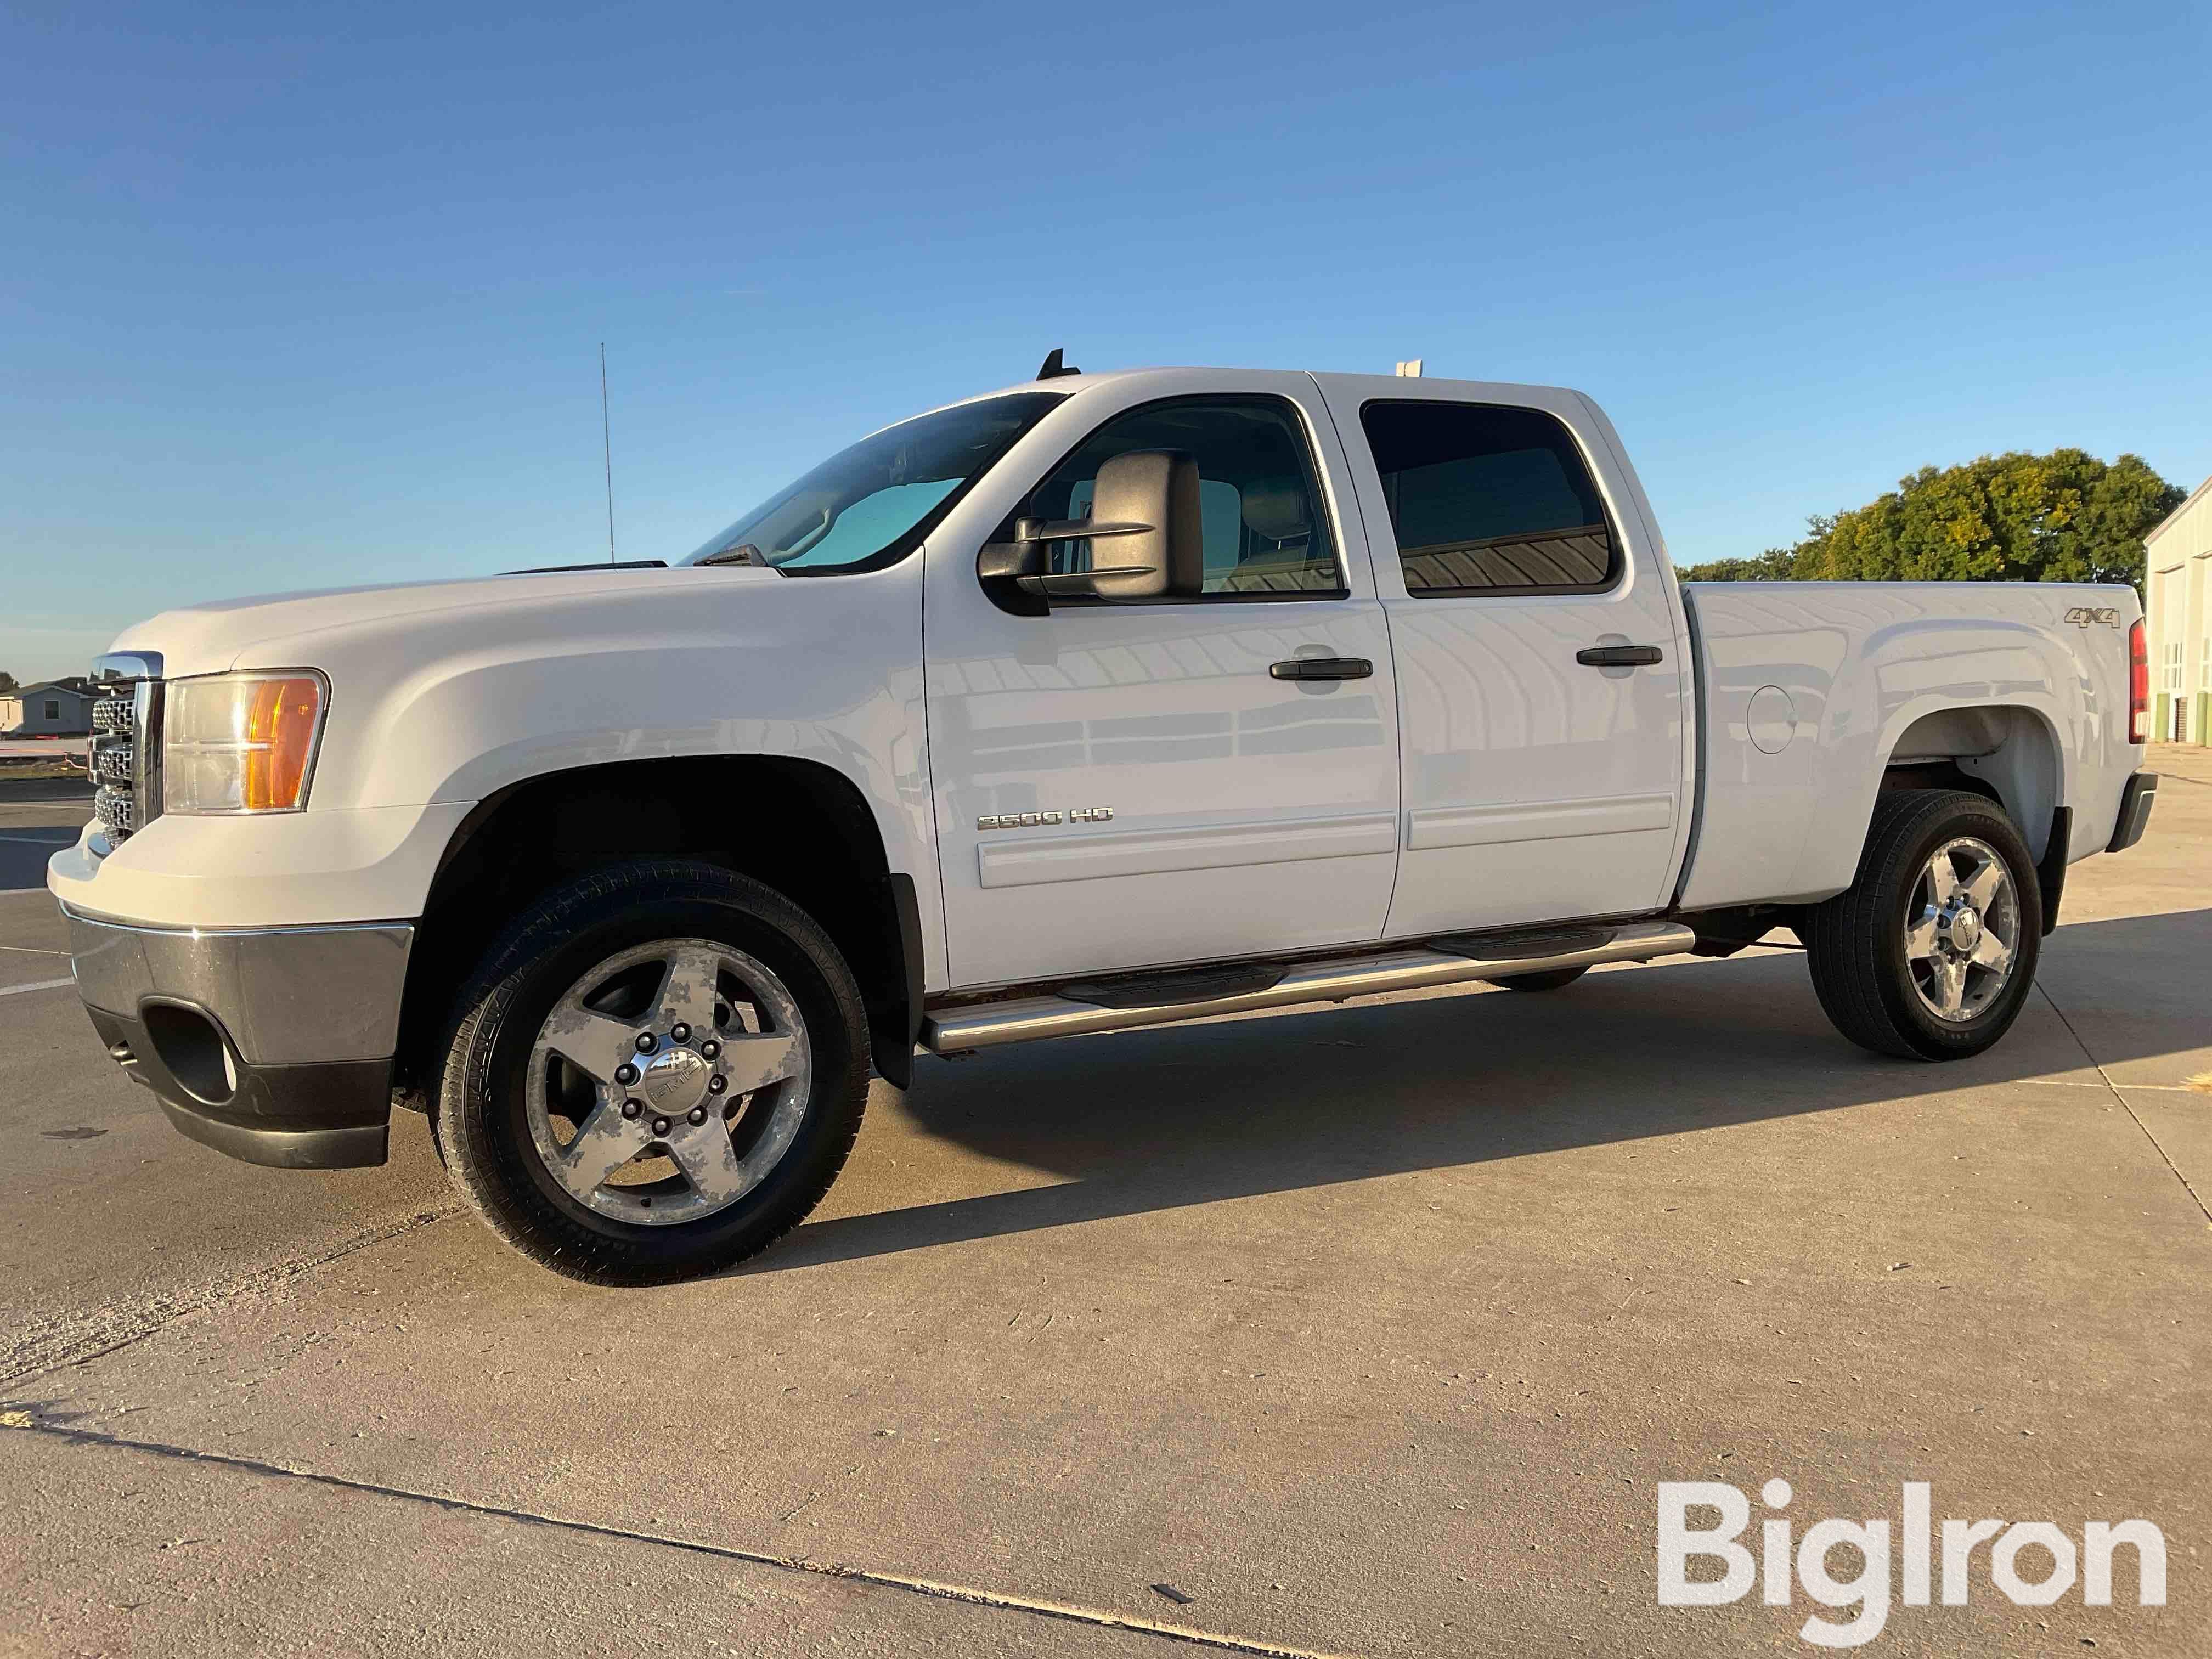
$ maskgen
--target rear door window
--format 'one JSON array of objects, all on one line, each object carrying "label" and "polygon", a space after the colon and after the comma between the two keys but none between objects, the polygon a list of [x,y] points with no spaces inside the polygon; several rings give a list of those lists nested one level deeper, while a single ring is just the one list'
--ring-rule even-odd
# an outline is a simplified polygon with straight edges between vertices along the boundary
[{"label": "rear door window", "polygon": [[1525,408],[1475,404],[1385,400],[1365,404],[1360,418],[1382,483],[1407,592],[1414,597],[1593,592],[1612,586],[1620,575],[1620,553],[1595,485],[1566,426],[1548,413]]}]

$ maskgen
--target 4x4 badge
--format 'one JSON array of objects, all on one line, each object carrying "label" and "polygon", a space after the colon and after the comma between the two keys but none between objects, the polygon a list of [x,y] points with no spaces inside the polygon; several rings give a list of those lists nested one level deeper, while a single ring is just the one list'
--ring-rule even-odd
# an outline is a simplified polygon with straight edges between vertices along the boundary
[{"label": "4x4 badge", "polygon": [[2115,608],[2075,606],[2063,613],[2063,621],[2085,629],[2094,624],[2110,626],[2116,629],[2119,627],[2118,612]]}]

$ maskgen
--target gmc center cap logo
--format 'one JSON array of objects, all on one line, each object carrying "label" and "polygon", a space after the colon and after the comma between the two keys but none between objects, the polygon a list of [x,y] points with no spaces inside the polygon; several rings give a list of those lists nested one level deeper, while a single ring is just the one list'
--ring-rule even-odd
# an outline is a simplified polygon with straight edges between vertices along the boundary
[{"label": "gmc center cap logo", "polygon": [[708,1067],[702,1057],[689,1048],[672,1048],[656,1057],[647,1066],[641,1085],[642,1093],[656,1110],[672,1115],[688,1112],[706,1099]]}]

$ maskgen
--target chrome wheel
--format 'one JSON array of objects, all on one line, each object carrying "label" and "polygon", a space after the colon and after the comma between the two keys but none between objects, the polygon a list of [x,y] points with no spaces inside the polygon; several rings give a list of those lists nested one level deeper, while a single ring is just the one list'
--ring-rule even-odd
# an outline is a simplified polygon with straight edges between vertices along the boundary
[{"label": "chrome wheel", "polygon": [[599,1214],[635,1224],[666,1225],[693,1221],[726,1209],[755,1188],[786,1153],[805,1116],[813,1061],[804,1018],[785,982],[756,958],[705,939],[658,940],[609,957],[574,982],[544,1021],[529,1058],[525,1103],[532,1143],[549,1175],[570,1197]]},{"label": "chrome wheel", "polygon": [[1946,1023],[1962,1024],[1974,1019],[1999,995],[2009,981],[2021,942],[2021,908],[2012,877],[2003,859],[1987,843],[1972,836],[1946,842],[1932,854],[1914,887],[1906,910],[1905,957],[1915,990],[1928,1011]]}]

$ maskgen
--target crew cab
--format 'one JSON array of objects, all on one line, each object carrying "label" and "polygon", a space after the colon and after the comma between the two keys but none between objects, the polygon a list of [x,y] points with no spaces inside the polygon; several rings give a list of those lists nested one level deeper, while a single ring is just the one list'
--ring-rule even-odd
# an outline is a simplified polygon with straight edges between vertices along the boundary
[{"label": "crew cab", "polygon": [[426,1110],[453,1181],[501,1236],[559,1272],[605,1283],[656,1281],[718,1268],[768,1246],[821,1199],[853,1144],[872,1074],[905,1088],[915,1055],[1464,981],[1555,994],[1599,963],[1733,951],[1780,927],[1803,942],[1819,1001],[1844,1036],[1881,1054],[1941,1061],[1987,1048],[2020,1012],[2071,862],[2140,838],[2155,793],[2144,760],[2146,665],[2137,597],[2124,586],[1677,583],[1650,506],[1606,416],[1573,390],[1426,379],[1193,368],[1081,374],[1052,357],[1038,380],[946,405],[862,438],[677,562],[584,567],[192,606],[128,629],[97,665],[96,819],[50,863],[83,1000],[108,1051],[185,1134],[241,1159],[295,1169],[380,1164],[395,1105]]}]

